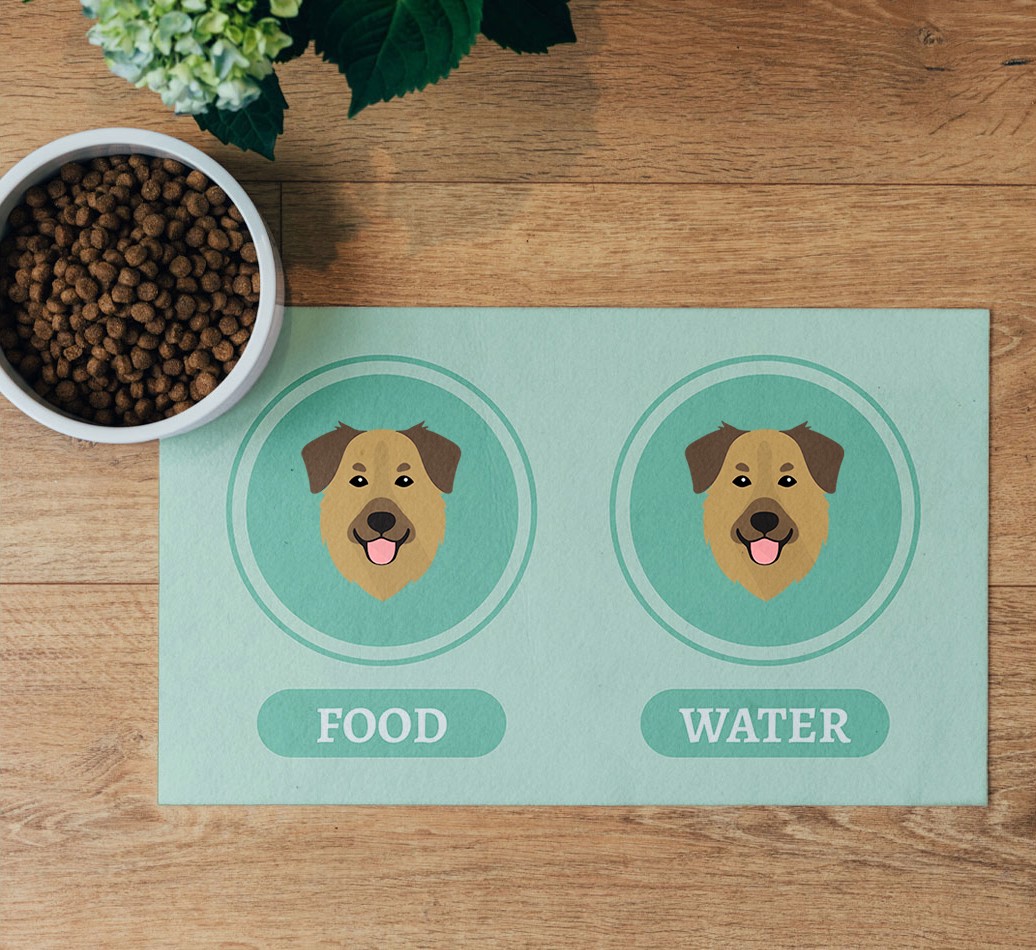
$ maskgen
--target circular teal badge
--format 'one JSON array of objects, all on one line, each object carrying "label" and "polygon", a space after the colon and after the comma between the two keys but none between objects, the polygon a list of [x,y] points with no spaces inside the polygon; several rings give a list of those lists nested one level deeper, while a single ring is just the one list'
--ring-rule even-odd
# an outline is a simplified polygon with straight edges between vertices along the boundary
[{"label": "circular teal badge", "polygon": [[238,570],[257,604],[286,633],[323,654],[363,664],[399,664],[434,656],[470,638],[496,615],[516,588],[531,552],[535,515],[535,493],[530,466],[515,430],[496,406],[472,384],[446,369],[403,357],[378,356],[344,360],[313,371],[283,390],[263,409],[244,438],[233,467],[227,497],[228,534]]},{"label": "circular teal badge", "polygon": [[893,599],[907,571],[916,545],[921,511],[915,470],[901,435],[876,401],[848,379],[815,364],[789,358],[763,357],[715,364],[689,376],[661,395],[634,427],[621,453],[612,488],[612,531],[616,552],[628,583],[647,612],[676,638],[711,655],[742,663],[775,664],[803,660],[835,649],[865,629]]}]

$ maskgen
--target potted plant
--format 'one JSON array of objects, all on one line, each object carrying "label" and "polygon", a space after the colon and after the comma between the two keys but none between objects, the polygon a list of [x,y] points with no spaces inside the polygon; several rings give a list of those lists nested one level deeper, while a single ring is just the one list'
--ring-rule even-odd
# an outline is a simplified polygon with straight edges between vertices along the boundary
[{"label": "potted plant", "polygon": [[226,143],[273,158],[276,139],[283,132],[286,103],[278,82],[276,66],[301,55],[310,46],[344,75],[351,91],[350,118],[368,106],[420,89],[447,76],[471,50],[479,34],[517,53],[544,53],[554,44],[576,41],[566,0],[82,0],[84,14],[95,21],[88,31],[89,41],[101,47],[110,70],[137,86],[149,88],[178,113],[192,115],[199,126]]}]

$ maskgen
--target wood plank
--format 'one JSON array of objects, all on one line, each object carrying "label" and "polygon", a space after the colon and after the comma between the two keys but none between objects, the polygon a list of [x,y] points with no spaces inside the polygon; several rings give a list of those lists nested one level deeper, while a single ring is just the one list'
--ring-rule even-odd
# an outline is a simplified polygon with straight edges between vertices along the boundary
[{"label": "wood plank", "polygon": [[87,44],[77,0],[5,6],[0,61],[17,63],[0,86],[0,112],[6,121],[0,148],[0,170],[55,135],[103,125],[138,125],[179,136],[206,149],[240,175],[250,178],[461,181],[903,182],[1036,183],[1036,11],[1010,0],[970,4],[954,0],[781,0],[768,4],[656,0],[572,0],[578,43],[542,57],[513,55],[483,40],[450,80],[404,100],[375,106],[353,122],[346,119],[348,94],[343,78],[311,53],[280,70],[290,109],[277,164],[243,154],[201,134],[191,119],[166,112],[155,95],[110,76],[97,49]]},{"label": "wood plank", "polygon": [[[297,304],[440,305],[794,306],[987,306],[993,310],[991,580],[995,584],[1033,584],[1026,557],[1031,537],[1031,485],[1036,477],[1036,431],[1030,422],[1036,385],[1036,261],[1031,252],[1036,189],[996,188],[525,186],[338,185],[320,189],[286,183],[284,207],[285,257],[292,301]],[[157,453],[154,447],[91,447],[44,431],[4,404],[0,411],[0,497],[5,513],[0,540],[7,550],[2,574],[6,582],[70,581],[153,582],[157,576]]]},{"label": "wood plank", "polygon": [[[158,452],[155,444],[119,446],[100,445],[65,437],[35,424],[0,397],[0,579],[6,582],[50,582],[68,580],[127,582],[156,581],[158,567]],[[276,240],[281,235],[279,182],[245,183],[246,187]]]},{"label": "wood plank", "polygon": [[1036,713],[1032,631],[1036,625],[1036,589],[1002,589],[992,596],[990,804],[989,808],[607,808],[189,808],[156,806],[157,589],[85,585],[3,587],[0,656],[4,673],[0,720],[5,746],[3,832],[5,945],[147,947],[300,945],[305,947],[625,945],[680,943],[738,947],[870,946],[1025,946],[1036,881],[1031,835],[1036,779]]},{"label": "wood plank", "polygon": [[994,584],[1033,584],[1027,555],[1031,540],[1032,483],[1036,473],[1036,428],[1031,424],[1036,388],[1036,256],[1032,255],[1036,190],[1012,188],[731,186],[509,185],[340,185],[319,190],[286,182],[284,194],[284,249],[292,304],[543,306],[657,306],[988,307],[992,310],[991,515],[991,579]]}]

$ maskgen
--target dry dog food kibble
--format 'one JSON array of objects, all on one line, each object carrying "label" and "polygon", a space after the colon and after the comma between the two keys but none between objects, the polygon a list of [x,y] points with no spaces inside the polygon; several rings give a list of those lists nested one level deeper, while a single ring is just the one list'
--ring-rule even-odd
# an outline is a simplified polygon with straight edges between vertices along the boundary
[{"label": "dry dog food kibble", "polygon": [[129,154],[64,165],[53,179],[29,189],[9,218],[9,227],[0,247],[0,347],[9,362],[43,398],[65,412],[101,425],[140,425],[179,413],[211,393],[235,366],[247,344],[256,317],[260,286],[256,249],[238,211],[224,191],[199,172],[170,159]]}]

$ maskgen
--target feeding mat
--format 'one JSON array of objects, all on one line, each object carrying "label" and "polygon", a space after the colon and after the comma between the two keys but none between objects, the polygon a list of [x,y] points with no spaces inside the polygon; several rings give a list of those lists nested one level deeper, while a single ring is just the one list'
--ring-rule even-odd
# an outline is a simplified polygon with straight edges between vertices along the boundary
[{"label": "feeding mat", "polygon": [[213,423],[161,445],[159,797],[163,803],[980,804],[986,801],[988,311],[292,309],[270,367],[242,403]]}]

